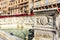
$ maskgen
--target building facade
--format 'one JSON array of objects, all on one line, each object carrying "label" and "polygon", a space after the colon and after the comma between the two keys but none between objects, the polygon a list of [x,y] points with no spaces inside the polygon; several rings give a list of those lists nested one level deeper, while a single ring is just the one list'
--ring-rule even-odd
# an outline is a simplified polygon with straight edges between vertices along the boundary
[{"label": "building facade", "polygon": [[59,9],[60,5],[59,7],[60,0],[34,0],[34,9],[37,10],[48,9],[53,8],[57,8],[58,7]]},{"label": "building facade", "polygon": [[27,0],[7,0],[0,2],[0,10],[4,12],[3,14],[3,16],[5,12],[5,16],[7,14],[11,15],[15,14],[19,14],[23,13],[21,14],[25,13],[26,13],[26,14],[30,12],[30,5],[29,4],[33,1]]},{"label": "building facade", "polygon": [[9,1],[5,0],[4,2],[4,0],[0,2],[0,10],[3,11],[5,12],[3,13],[12,14],[16,14],[27,13],[31,12],[29,11],[34,8],[34,10],[40,10],[53,8],[59,8],[60,6],[59,7],[60,2],[59,4],[60,0],[15,0],[11,1],[13,0],[7,0]]}]

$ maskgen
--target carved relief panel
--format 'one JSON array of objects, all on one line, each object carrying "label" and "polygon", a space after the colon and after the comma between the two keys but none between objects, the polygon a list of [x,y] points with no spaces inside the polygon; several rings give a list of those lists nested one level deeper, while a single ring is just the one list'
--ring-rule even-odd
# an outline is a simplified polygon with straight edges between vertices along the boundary
[{"label": "carved relief panel", "polygon": [[53,40],[53,33],[48,31],[47,31],[35,30],[35,39],[38,40]]}]

